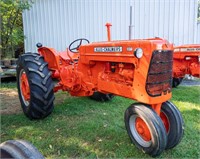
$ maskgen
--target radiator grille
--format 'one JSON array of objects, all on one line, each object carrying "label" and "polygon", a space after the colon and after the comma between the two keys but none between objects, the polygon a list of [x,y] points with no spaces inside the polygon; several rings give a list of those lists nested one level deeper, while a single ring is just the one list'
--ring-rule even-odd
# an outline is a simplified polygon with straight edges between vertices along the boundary
[{"label": "radiator grille", "polygon": [[164,93],[171,92],[172,86],[171,87],[172,81],[172,71],[173,55],[173,51],[160,51],[156,50],[155,52],[154,50],[152,57],[148,73],[148,75],[146,83],[146,89],[147,93],[151,96],[160,96],[164,91]]}]

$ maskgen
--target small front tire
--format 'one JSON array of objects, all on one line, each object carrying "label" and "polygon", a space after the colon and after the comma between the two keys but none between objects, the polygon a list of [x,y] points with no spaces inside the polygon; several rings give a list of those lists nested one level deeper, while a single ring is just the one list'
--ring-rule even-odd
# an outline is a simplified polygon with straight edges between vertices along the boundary
[{"label": "small front tire", "polygon": [[132,104],[125,112],[125,125],[129,136],[132,142],[140,149],[144,152],[152,156],[153,157],[160,155],[165,148],[167,143],[167,136],[164,125],[163,124],[160,118],[150,107],[140,104]]},{"label": "small front tire", "polygon": [[184,132],[184,122],[180,112],[176,106],[172,103],[169,101],[167,101],[162,104],[160,116],[165,126],[168,138],[166,149],[170,149],[174,147],[179,144],[183,136]]}]

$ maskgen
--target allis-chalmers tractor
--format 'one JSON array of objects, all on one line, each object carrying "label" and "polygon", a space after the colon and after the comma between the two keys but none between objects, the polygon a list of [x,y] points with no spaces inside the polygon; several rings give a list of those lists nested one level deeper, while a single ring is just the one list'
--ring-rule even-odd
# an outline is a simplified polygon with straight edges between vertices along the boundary
[{"label": "allis-chalmers tractor", "polygon": [[[108,41],[91,43],[86,39],[77,39],[70,44],[68,49],[64,52],[57,52],[55,49],[43,46],[39,42],[37,45],[39,53],[25,53],[19,57],[17,69],[17,79],[19,96],[23,110],[26,116],[31,119],[40,119],[49,115],[53,111],[54,92],[60,90],[69,92],[73,96],[89,96],[94,99],[103,101],[110,100],[116,95],[132,99],[138,101],[126,109],[124,118],[127,131],[130,138],[135,145],[144,152],[152,156],[160,155],[163,150],[173,148],[179,143],[182,138],[184,130],[184,123],[181,114],[174,104],[168,101],[172,95],[172,74],[173,52],[173,45],[161,38],[155,38],[140,40],[111,41],[110,34],[110,25],[108,22],[107,27]],[[54,85],[55,80],[59,81]]]},{"label": "allis-chalmers tractor", "polygon": [[186,74],[192,75],[192,76],[200,78],[200,45],[194,44],[192,45],[186,45],[178,46],[174,48],[173,61],[174,59],[173,68],[173,87],[175,87],[179,85]]}]

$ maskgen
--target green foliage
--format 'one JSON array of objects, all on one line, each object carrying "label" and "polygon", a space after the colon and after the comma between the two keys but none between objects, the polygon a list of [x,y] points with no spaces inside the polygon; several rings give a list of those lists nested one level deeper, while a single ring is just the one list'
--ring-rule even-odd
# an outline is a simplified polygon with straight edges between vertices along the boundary
[{"label": "green foliage", "polygon": [[[64,92],[58,92],[56,95],[56,100],[60,97],[64,99],[63,103],[56,105],[53,114],[42,120],[35,120],[31,121],[22,114],[14,115],[1,115],[1,141],[3,142],[10,139],[24,139],[32,142],[46,158],[149,158],[149,155],[144,154],[133,145],[130,140],[125,129],[124,122],[124,112],[129,105],[133,103],[132,100],[120,97],[116,97],[111,101],[103,103],[94,101],[86,97],[72,97]],[[194,86],[190,87],[179,86],[173,90],[173,96],[172,101],[180,110],[184,119],[185,125],[185,131],[184,136],[179,145],[172,149],[164,151],[158,158],[199,158],[200,134],[199,136],[200,128],[200,120],[199,115],[200,111],[199,94],[199,87]]]},{"label": "green foliage", "polygon": [[6,89],[13,88],[11,89],[16,89],[17,87],[17,83],[15,82],[10,82],[6,83],[0,83],[0,88]]},{"label": "green foliage", "polygon": [[31,4],[28,0],[1,0],[0,3],[0,11],[1,25],[0,23],[1,29],[1,43],[0,47],[1,51],[1,57],[11,57],[13,54],[16,47],[20,45],[23,45],[24,37],[23,33],[22,14],[23,10],[28,9],[30,8]]}]

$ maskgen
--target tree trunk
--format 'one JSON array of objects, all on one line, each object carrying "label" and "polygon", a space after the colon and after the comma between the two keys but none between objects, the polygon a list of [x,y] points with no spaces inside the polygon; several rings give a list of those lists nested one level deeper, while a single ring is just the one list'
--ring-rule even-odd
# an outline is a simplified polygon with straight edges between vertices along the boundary
[{"label": "tree trunk", "polygon": [[[9,27],[9,31],[7,37],[5,41],[4,47],[6,47],[5,51],[6,50],[9,51],[13,48],[12,43],[11,41],[11,46],[9,46],[8,42],[9,44],[9,40],[12,36],[13,29],[18,16],[19,16],[20,10],[19,8],[16,12],[15,16],[12,22],[9,22],[12,24],[8,24],[10,28]],[[6,55],[6,53],[3,54]]]},{"label": "tree trunk", "polygon": [[[0,59],[2,59],[2,38],[0,33]],[[2,32],[2,17],[0,15],[0,29]]]}]

